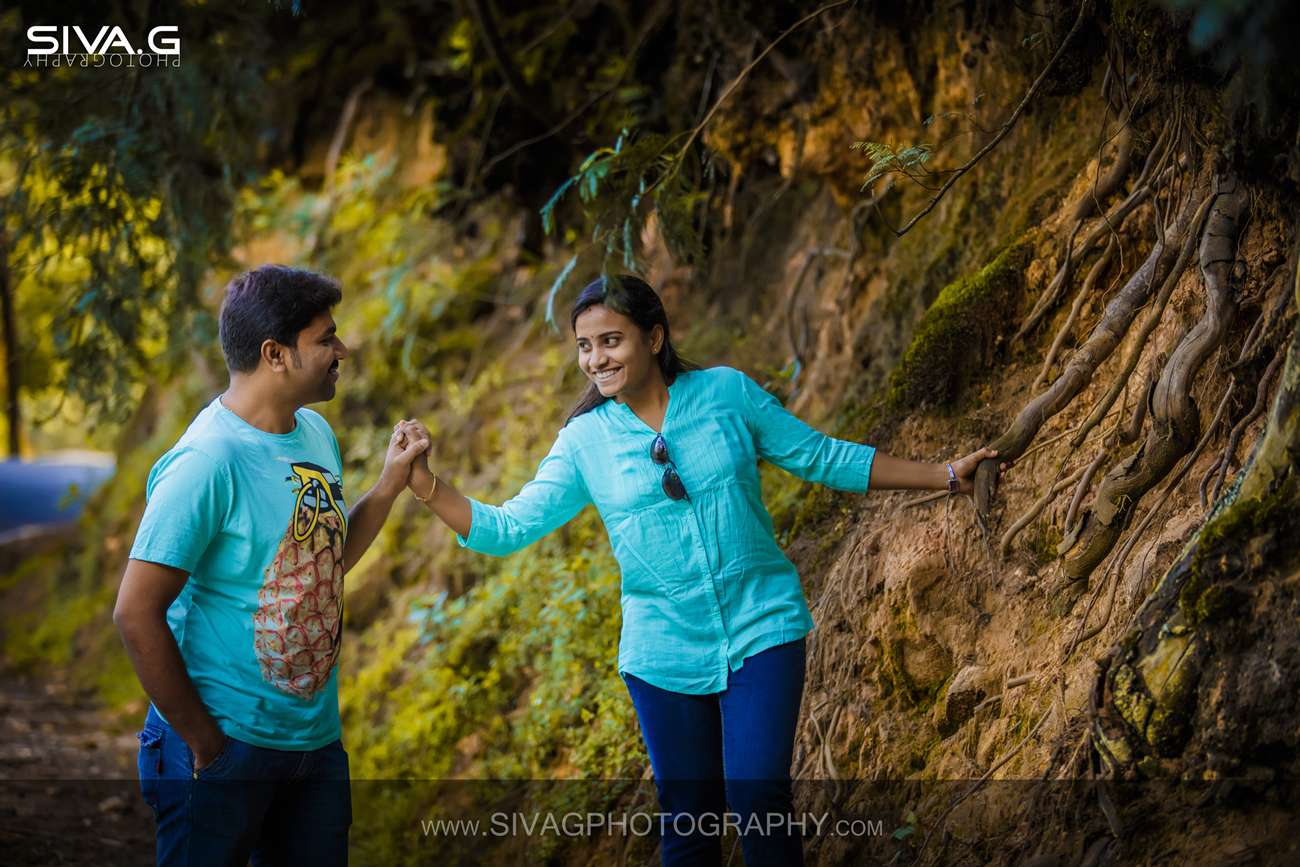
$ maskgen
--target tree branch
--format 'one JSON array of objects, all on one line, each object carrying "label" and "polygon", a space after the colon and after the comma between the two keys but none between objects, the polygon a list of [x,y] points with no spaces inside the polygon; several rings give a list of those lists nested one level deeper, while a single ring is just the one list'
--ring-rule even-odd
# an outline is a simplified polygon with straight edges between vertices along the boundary
[{"label": "tree branch", "polygon": [[925,207],[900,228],[893,231],[897,237],[903,236],[920,220],[929,213],[960,178],[1001,142],[1014,126],[1047,77],[1080,29],[1083,21],[1092,6],[1092,0],[1083,0],[1074,23],[1055,53],[1033,83],[1019,104],[994,137],[969,160],[955,171],[930,200]]}]

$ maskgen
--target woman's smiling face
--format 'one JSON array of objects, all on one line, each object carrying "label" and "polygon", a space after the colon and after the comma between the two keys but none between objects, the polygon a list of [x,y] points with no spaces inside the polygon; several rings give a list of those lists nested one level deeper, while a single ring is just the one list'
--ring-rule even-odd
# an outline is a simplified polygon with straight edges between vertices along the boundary
[{"label": "woman's smiling face", "polygon": [[602,396],[612,399],[627,392],[639,392],[655,377],[662,377],[656,356],[663,342],[663,329],[658,324],[647,333],[628,317],[612,310],[602,304],[596,304],[580,313],[574,323],[579,368],[597,387]]}]

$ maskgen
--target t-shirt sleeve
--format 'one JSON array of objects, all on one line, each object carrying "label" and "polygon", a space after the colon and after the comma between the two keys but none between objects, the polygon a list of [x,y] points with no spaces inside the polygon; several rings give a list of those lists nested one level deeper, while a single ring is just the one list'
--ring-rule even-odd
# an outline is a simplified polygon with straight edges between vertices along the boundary
[{"label": "t-shirt sleeve", "polygon": [[869,445],[840,440],[819,432],[786,410],[779,400],[742,372],[734,371],[740,391],[741,406],[759,456],[802,479],[849,491],[864,492],[868,489],[875,448]]},{"label": "t-shirt sleeve", "polygon": [[471,498],[471,526],[468,536],[456,535],[460,545],[485,554],[505,556],[528,545],[573,519],[591,499],[569,449],[568,437],[563,430],[548,454],[540,463],[535,477],[523,486],[520,492],[500,506],[492,506]]},{"label": "t-shirt sleeve", "polygon": [[222,529],[230,507],[233,488],[229,468],[200,451],[189,447],[180,447],[165,454],[151,470],[146,487],[146,507],[130,553],[130,558],[178,568],[188,573],[193,572],[212,540]]}]

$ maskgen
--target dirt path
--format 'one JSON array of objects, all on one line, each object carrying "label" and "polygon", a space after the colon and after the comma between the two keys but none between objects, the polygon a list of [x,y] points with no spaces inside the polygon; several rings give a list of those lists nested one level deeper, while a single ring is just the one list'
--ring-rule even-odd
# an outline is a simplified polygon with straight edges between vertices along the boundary
[{"label": "dirt path", "polygon": [[131,732],[122,733],[99,711],[58,683],[43,683],[0,672],[0,860],[7,865],[147,865],[153,863],[153,816],[140,797],[135,768],[137,740]]}]

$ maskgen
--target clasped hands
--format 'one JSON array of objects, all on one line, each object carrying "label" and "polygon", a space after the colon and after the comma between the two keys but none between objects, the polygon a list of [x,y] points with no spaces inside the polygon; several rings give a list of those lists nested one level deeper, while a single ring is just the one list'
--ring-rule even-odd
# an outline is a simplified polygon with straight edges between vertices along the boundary
[{"label": "clasped hands", "polygon": [[385,458],[383,474],[387,489],[395,496],[404,486],[410,489],[415,497],[427,503],[437,481],[429,468],[428,457],[431,450],[432,437],[426,426],[416,419],[405,419],[398,422],[394,427]]}]

